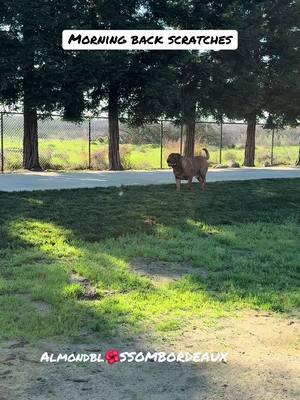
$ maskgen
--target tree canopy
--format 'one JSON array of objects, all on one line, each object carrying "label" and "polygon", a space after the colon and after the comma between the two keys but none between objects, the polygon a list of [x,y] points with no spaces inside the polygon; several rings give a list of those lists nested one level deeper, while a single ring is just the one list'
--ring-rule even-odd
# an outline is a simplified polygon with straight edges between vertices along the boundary
[{"label": "tree canopy", "polygon": [[[254,165],[255,151],[255,128],[257,119],[267,117],[269,126],[280,126],[298,123],[300,93],[299,66],[300,0],[279,1],[263,0],[186,1],[138,0],[72,0],[60,1],[28,0],[25,6],[22,0],[0,0],[1,13],[0,20],[0,101],[5,104],[22,106],[24,113],[24,167],[30,169],[39,168],[38,150],[37,113],[47,114],[55,110],[62,111],[66,119],[79,120],[86,110],[95,113],[104,110],[108,112],[109,124],[109,164],[111,169],[122,169],[119,151],[119,117],[125,112],[132,123],[141,124],[166,116],[184,125],[186,139],[185,150],[186,155],[194,155],[195,122],[197,118],[210,115],[220,120],[224,118],[245,120],[248,125],[244,165]],[[234,51],[205,52],[185,51],[63,51],[61,44],[61,36],[63,29],[83,29],[236,29],[239,33],[239,48]]]}]

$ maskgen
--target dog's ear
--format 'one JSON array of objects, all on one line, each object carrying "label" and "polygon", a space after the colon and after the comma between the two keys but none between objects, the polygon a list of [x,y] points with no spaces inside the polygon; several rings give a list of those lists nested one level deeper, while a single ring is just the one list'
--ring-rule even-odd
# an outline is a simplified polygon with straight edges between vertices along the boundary
[{"label": "dog's ear", "polygon": [[178,164],[181,163],[182,156],[178,153],[174,154],[176,155],[176,159]]}]

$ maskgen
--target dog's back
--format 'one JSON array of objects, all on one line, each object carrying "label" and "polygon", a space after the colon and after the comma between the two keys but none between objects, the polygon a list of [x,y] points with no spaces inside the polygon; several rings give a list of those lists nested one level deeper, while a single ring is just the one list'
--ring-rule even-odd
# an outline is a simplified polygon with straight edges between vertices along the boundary
[{"label": "dog's back", "polygon": [[208,168],[208,164],[209,154],[208,150],[204,148],[205,149],[203,149],[206,154],[206,156],[201,156],[187,157],[183,156],[182,159],[182,167],[185,172],[186,176],[205,176],[207,172]]}]

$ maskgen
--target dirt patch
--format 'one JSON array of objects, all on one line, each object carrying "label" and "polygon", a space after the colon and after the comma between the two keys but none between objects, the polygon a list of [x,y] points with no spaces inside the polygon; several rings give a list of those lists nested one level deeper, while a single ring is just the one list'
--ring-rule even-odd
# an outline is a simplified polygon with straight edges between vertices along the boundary
[{"label": "dirt patch", "polygon": [[[195,321],[182,335],[179,340],[173,341],[162,340],[156,343],[150,343],[146,337],[140,337],[131,341],[119,338],[104,342],[92,336],[89,344],[72,344],[67,342],[59,343],[42,340],[34,345],[23,343],[21,347],[11,347],[11,342],[2,343],[0,353],[0,394],[7,400],[55,400],[95,400],[107,398],[114,400],[150,399],[179,400],[186,398],[197,400],[215,400],[219,399],[232,400],[293,400],[299,397],[299,346],[297,342],[300,332],[299,320],[296,316],[286,319],[272,314],[248,312],[234,318],[221,319],[216,327],[203,327],[200,321]],[[140,363],[112,364],[102,363],[98,364],[90,363],[85,365],[60,363],[56,364],[38,362],[44,351],[56,353],[104,352],[110,348],[114,348],[120,351],[153,351],[198,352],[213,351],[228,352],[228,363]]]},{"label": "dirt patch", "polygon": [[73,284],[75,283],[80,285],[82,289],[82,294],[79,298],[86,300],[95,300],[101,298],[100,294],[87,278],[83,277],[78,274],[74,273],[73,272],[70,276],[69,281],[72,285]]},{"label": "dirt patch", "polygon": [[16,294],[15,297],[25,302],[28,302],[35,310],[36,311],[40,313],[45,314],[49,313],[51,309],[51,307],[47,302],[40,300],[33,300],[31,295],[29,294]]},{"label": "dirt patch", "polygon": [[154,261],[149,259],[143,258],[135,258],[131,264],[131,270],[141,276],[147,277],[153,280],[157,284],[163,284],[177,281],[181,279],[186,275],[201,276],[207,276],[208,272],[205,268],[193,267],[193,265],[189,263],[180,263],[160,261]]},{"label": "dirt patch", "polygon": [[[299,344],[300,330],[300,324],[296,314],[288,319],[280,317],[271,313],[259,313],[249,312],[241,315],[237,318],[224,319],[216,329],[206,328],[197,325],[183,334],[182,342],[186,343],[191,351],[198,351],[202,349],[206,351],[228,351],[228,363],[225,367],[219,364],[207,366],[206,374],[213,373],[212,380],[219,386],[222,381],[226,392],[222,398],[229,399],[257,399],[272,400],[295,399],[300,397],[300,366],[299,362],[300,348]],[[178,352],[182,344],[177,342],[175,346]],[[212,395],[211,399],[216,399]]]}]

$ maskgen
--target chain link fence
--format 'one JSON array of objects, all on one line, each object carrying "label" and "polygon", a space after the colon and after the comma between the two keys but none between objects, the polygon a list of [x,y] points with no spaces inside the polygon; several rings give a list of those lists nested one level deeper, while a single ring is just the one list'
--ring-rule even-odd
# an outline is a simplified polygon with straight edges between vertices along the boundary
[{"label": "chain link fence", "polygon": [[56,169],[60,170],[67,169],[85,169],[89,168],[89,120],[85,120],[81,123],[77,124],[62,120],[58,117],[54,117],[51,119],[43,119],[38,121],[39,149],[39,154],[41,167],[45,169]]},{"label": "chain link fence", "polygon": [[149,169],[160,168],[161,164],[162,156],[161,138],[162,138],[161,124],[159,123],[148,124],[140,127],[133,127],[128,124],[125,119],[120,121],[120,156],[122,164],[125,169]]},{"label": "chain link fence", "polygon": [[[62,120],[60,116],[54,115],[50,118],[39,118],[38,123],[39,148],[40,164],[44,169],[57,170],[80,170],[89,169],[102,170],[108,168],[108,117],[86,118],[80,123],[74,123]],[[182,126],[174,124],[172,121],[162,120],[157,123],[147,124],[141,127],[131,127],[124,118],[120,118],[120,155],[124,169],[152,169],[167,168],[166,160],[169,153],[174,152],[183,154],[184,144],[184,132]],[[243,164],[244,150],[246,139],[246,124],[238,122],[225,122],[221,124],[210,121],[200,121],[196,123],[195,138],[195,154],[200,154],[201,148],[208,147],[210,154],[210,164],[215,165],[220,164],[225,166],[234,163]],[[265,130],[262,125],[258,123],[256,133],[256,166],[285,165],[295,165],[299,157],[300,128],[288,128],[281,130]],[[0,150],[1,154],[0,163],[1,172],[22,169],[23,149],[23,115],[19,113],[0,113]]]}]

